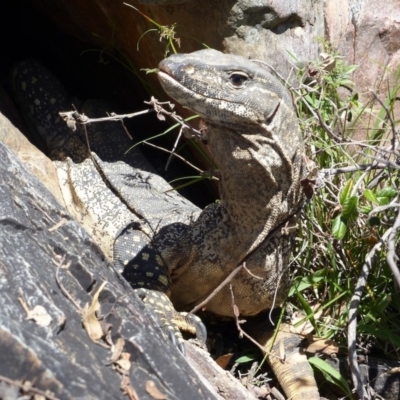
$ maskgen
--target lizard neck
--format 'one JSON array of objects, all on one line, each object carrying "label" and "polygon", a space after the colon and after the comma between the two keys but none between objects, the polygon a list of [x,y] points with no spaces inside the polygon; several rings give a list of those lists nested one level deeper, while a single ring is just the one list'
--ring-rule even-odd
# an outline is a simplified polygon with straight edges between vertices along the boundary
[{"label": "lizard neck", "polygon": [[225,127],[215,126],[211,123],[209,127],[208,143],[214,160],[220,172],[220,189],[221,205],[236,233],[236,237],[246,242],[247,251],[251,251],[260,244],[271,231],[285,220],[301,206],[303,199],[300,183],[302,172],[302,163],[303,150],[299,132],[292,132],[292,140],[289,146],[282,142],[282,136],[275,135],[274,131],[281,132],[285,128],[281,126],[275,129],[258,125],[241,132],[237,126],[233,129]]}]

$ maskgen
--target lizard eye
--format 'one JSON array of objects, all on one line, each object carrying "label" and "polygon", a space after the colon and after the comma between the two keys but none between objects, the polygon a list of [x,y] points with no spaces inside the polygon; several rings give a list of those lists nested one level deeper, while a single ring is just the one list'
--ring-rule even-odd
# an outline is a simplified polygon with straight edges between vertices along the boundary
[{"label": "lizard eye", "polygon": [[248,75],[247,75],[243,73],[234,72],[236,73],[232,73],[229,77],[230,81],[233,86],[238,87],[242,86],[244,82],[248,80]]}]

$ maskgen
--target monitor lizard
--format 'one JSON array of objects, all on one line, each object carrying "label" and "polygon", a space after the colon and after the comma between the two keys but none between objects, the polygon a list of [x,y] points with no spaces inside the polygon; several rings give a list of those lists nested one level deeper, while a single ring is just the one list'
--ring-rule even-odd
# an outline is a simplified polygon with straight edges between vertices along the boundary
[{"label": "monitor lizard", "polygon": [[[208,49],[188,54],[173,55],[160,62],[158,77],[167,94],[178,102],[201,116],[208,127],[207,140],[209,150],[219,172],[220,201],[200,210],[178,194],[157,174],[137,148],[124,155],[129,145],[124,132],[117,134],[115,125],[106,122],[101,130],[95,125],[87,127],[91,153],[89,152],[82,127],[73,132],[64,125],[57,112],[70,109],[69,101],[63,86],[41,64],[31,61],[21,62],[13,70],[13,85],[17,99],[27,117],[46,142],[49,152],[57,167],[60,185],[68,210],[94,237],[120,273],[129,281],[137,293],[156,314],[167,335],[183,349],[178,329],[187,321],[203,339],[205,330],[198,318],[187,312],[200,302],[240,264],[246,265],[231,281],[235,302],[241,317],[252,317],[283,302],[288,292],[288,266],[294,232],[285,228],[306,202],[301,183],[306,174],[304,148],[298,122],[289,96],[283,85],[261,65],[245,58]],[[298,347],[298,338],[293,342],[290,335],[283,333],[272,349],[276,352],[281,341],[287,348],[286,361],[270,355],[269,360],[288,397],[292,399],[319,399],[318,391],[308,363],[297,349],[291,356],[292,347]],[[225,287],[205,305],[208,311],[220,316],[234,316],[231,291]],[[89,115],[105,113],[105,108],[92,101],[82,108]],[[257,340],[263,342],[264,331]]]}]

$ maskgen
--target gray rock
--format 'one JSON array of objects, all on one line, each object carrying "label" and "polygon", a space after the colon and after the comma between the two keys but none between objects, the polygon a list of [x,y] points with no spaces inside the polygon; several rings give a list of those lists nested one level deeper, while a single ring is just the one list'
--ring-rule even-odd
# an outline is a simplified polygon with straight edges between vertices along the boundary
[{"label": "gray rock", "polygon": [[[130,383],[140,399],[154,399],[154,386],[169,399],[212,399],[217,397],[201,383],[199,378],[176,349],[162,337],[155,321],[151,319],[142,302],[135,297],[131,288],[112,268],[101,251],[79,224],[72,219],[43,185],[30,173],[4,144],[0,142],[0,352],[1,356],[0,375],[19,383],[29,381],[34,389],[51,391],[55,397],[62,399],[127,399],[120,388],[122,376],[115,371],[116,365],[110,361],[112,350],[92,342],[83,326],[81,309],[92,302],[93,295],[104,281],[108,282],[99,297],[100,309],[96,316],[104,321],[105,328],[114,343],[121,337],[124,341],[123,349],[132,366],[126,373]],[[40,325],[40,319],[28,319],[21,301],[26,303],[25,308],[32,311],[36,306],[42,306],[48,322]],[[60,289],[59,282],[74,301],[75,305]],[[0,391],[10,390],[2,385]]]}]

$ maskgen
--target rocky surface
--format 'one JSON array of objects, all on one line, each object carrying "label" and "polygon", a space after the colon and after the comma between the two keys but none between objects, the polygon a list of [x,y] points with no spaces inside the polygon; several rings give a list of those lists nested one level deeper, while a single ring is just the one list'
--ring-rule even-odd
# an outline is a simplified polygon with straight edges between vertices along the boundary
[{"label": "rocky surface", "polygon": [[[163,339],[155,321],[151,320],[143,304],[133,293],[129,285],[114,272],[99,249],[79,224],[72,219],[42,184],[30,173],[4,144],[0,141],[0,290],[2,294],[0,298],[0,384],[5,381],[0,390],[0,398],[4,398],[5,386],[19,392],[18,384],[25,382],[25,394],[33,394],[35,390],[50,391],[56,399],[114,399],[125,398],[123,391],[135,391],[140,399],[154,399],[154,393],[160,392],[165,398],[181,398],[181,393],[186,393],[189,398],[218,398],[217,394],[207,389],[177,350]],[[85,311],[85,305],[97,305],[96,294],[103,282],[108,282],[100,293],[96,320],[101,321],[109,340],[98,339],[98,344],[88,336],[96,329],[96,323],[90,322],[90,309]]]},{"label": "rocky surface", "polygon": [[[361,66],[354,74],[357,90],[361,92],[380,85],[386,79],[393,84],[400,57],[400,5],[397,1],[361,0],[293,0],[284,2],[277,0],[260,1],[254,0],[227,0],[221,3],[210,0],[131,0],[130,4],[161,25],[170,27],[176,23],[176,37],[180,39],[180,45],[175,43],[177,50],[186,53],[202,48],[202,43],[217,49],[264,60],[280,70],[284,76],[289,74],[292,64],[312,61],[318,58],[319,49],[318,38],[327,38],[350,63]],[[157,28],[138,12],[124,4],[101,0],[96,3],[76,0],[61,0],[56,3],[50,0],[43,0],[40,10],[62,29],[72,35],[96,45],[117,48],[138,68],[154,68],[164,55],[165,44],[160,44],[159,34],[150,31],[142,37],[148,29]]]}]

